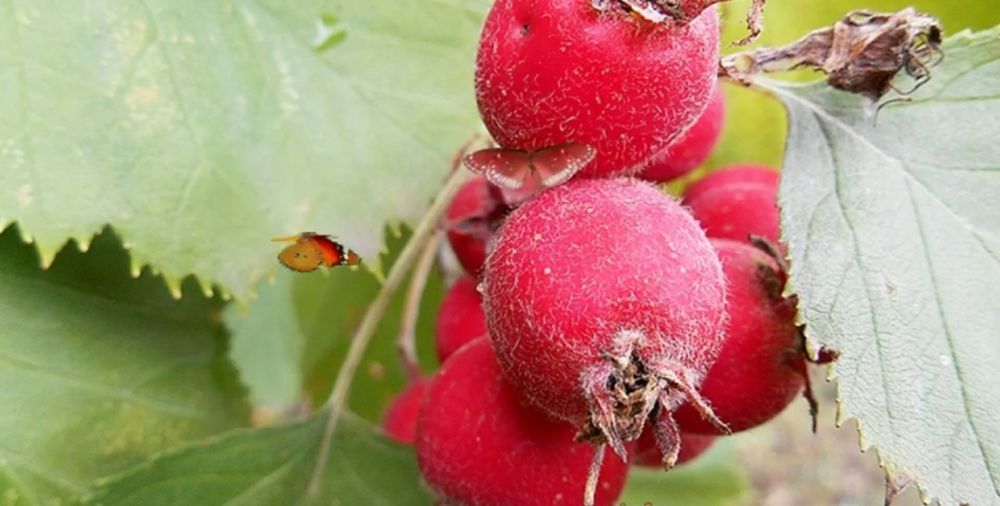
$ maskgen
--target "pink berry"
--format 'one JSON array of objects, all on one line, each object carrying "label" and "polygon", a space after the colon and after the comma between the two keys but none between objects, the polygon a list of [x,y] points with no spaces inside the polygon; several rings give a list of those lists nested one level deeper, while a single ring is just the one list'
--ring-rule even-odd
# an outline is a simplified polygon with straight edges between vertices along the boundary
[{"label": "pink berry", "polygon": [[736,183],[749,184],[761,184],[773,186],[778,186],[780,173],[776,170],[762,165],[746,164],[729,166],[712,172],[689,186],[685,191],[685,198],[694,198],[704,192],[719,186]]},{"label": "pink berry", "polygon": [[705,110],[696,122],[677,140],[660,153],[654,156],[648,167],[643,170],[639,177],[653,182],[668,182],[687,174],[706,160],[714,148],[720,136],[725,120],[725,96],[720,85],[717,86]]},{"label": "pink berry", "polygon": [[765,168],[748,166],[725,170],[713,174],[692,186],[686,193],[683,202],[700,223],[709,237],[747,241],[750,235],[757,235],[777,244],[779,240],[779,210],[777,206],[778,176],[776,172]]},{"label": "pink berry", "polygon": [[[594,450],[589,444],[573,442],[575,431],[571,425],[555,420],[524,404],[518,392],[504,381],[488,340],[480,339],[469,344],[454,354],[432,381],[419,417],[416,448],[419,465],[428,484],[440,495],[443,504],[482,505],[571,505],[581,503]],[[605,456],[596,493],[597,505],[612,505],[622,491],[628,466],[617,459]]]},{"label": "pink berry", "polygon": [[[701,393],[711,404],[716,414],[734,432],[753,428],[771,419],[782,411],[802,389],[804,384],[805,356],[795,319],[796,309],[794,300],[782,297],[786,275],[769,255],[749,244],[728,240],[713,240],[728,282],[727,303],[729,318],[726,327],[727,337],[722,351],[701,387]],[[706,423],[690,405],[684,405],[674,413],[681,431],[703,434],[719,435],[717,428]]]},{"label": "pink berry", "polygon": [[593,0],[497,0],[489,12],[480,40],[476,74],[476,97],[483,120],[495,140],[505,148],[531,151],[567,143],[585,143],[597,149],[596,159],[582,170],[581,175],[595,177],[627,174],[641,168],[643,162],[674,140],[696,120],[708,101],[716,80],[719,46],[718,16],[712,7],[685,25],[670,23],[655,24],[626,14],[617,5],[602,11],[594,7]]},{"label": "pink berry", "polygon": [[491,185],[484,177],[476,176],[465,182],[456,194],[446,212],[447,237],[452,248],[465,271],[473,276],[478,276],[486,257],[487,244],[493,233],[510,209],[504,202],[500,190]]},{"label": "pink berry", "polygon": [[426,380],[420,379],[412,382],[390,403],[382,422],[383,429],[388,436],[398,442],[406,444],[413,444],[416,434],[417,415],[428,384]]},{"label": "pink berry", "polygon": [[453,353],[467,343],[475,339],[487,335],[487,329],[481,301],[481,296],[477,290],[475,280],[468,276],[463,276],[456,281],[446,294],[439,311],[436,327],[436,347],[438,359],[442,364]]},{"label": "pink berry", "polygon": [[[656,409],[673,409],[687,398],[699,399],[695,390],[714,361],[723,340],[725,284],[718,258],[699,226],[681,206],[648,183],[630,179],[575,180],[545,192],[512,213],[498,233],[484,269],[484,305],[493,344],[507,377],[539,406],[558,417],[573,421],[596,443],[608,442],[623,456],[622,442],[637,439],[648,416]],[[666,423],[657,430],[677,432]]]},{"label": "pink berry", "polygon": [[[649,467],[661,467],[663,463],[663,457],[656,443],[654,433],[647,428],[636,442],[633,457],[631,463],[638,466]],[[691,461],[703,454],[714,444],[717,437],[684,433],[680,433],[680,449],[675,466],[681,465]]]}]

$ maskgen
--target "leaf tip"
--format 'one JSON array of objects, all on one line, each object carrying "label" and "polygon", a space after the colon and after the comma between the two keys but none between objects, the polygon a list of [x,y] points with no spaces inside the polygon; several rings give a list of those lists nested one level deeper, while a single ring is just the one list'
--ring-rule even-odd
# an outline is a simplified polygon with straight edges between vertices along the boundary
[{"label": "leaf tip", "polygon": [[172,298],[176,300],[180,300],[183,294],[182,287],[182,279],[177,277],[164,275],[163,276],[164,281]]}]

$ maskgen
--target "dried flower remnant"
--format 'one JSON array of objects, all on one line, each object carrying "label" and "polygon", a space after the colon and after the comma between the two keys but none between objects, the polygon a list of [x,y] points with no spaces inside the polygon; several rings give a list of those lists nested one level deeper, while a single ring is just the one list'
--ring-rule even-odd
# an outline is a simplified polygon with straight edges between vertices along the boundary
[{"label": "dried flower remnant", "polygon": [[[686,24],[695,18],[703,11],[711,6],[729,0],[591,0],[591,5],[599,11],[617,10],[652,23],[657,24],[670,20],[675,23]],[[735,43],[739,45],[745,45],[755,40],[763,30],[762,18],[766,0],[752,0],[747,17],[747,25],[750,32],[748,36]]]},{"label": "dried flower remnant", "polygon": [[806,68],[812,68],[824,72],[830,85],[839,89],[863,95],[877,101],[894,88],[892,81],[900,71],[904,71],[916,81],[913,89],[906,91],[895,90],[904,96],[910,94],[930,79],[930,69],[941,55],[942,30],[937,18],[916,11],[911,7],[892,14],[854,11],[831,27],[814,31],[794,43],[778,48],[764,48],[725,57],[721,63],[721,74],[747,84],[753,76],[762,72],[775,72]]}]

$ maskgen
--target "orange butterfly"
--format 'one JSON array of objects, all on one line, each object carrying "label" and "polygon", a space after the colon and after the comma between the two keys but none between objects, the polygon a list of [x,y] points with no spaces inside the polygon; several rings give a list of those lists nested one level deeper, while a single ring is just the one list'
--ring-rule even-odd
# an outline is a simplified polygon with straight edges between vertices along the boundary
[{"label": "orange butterfly", "polygon": [[353,250],[347,249],[339,243],[333,240],[327,235],[323,235],[312,232],[304,232],[299,235],[275,238],[271,241],[278,242],[289,242],[293,243],[282,250],[278,256],[279,263],[296,272],[311,272],[323,265],[330,267],[345,265],[351,266],[360,264],[361,259]]}]

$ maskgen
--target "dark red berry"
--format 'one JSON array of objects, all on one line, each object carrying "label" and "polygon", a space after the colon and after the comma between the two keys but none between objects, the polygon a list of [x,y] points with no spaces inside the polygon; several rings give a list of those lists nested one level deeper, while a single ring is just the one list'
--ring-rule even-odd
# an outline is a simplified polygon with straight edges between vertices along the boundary
[{"label": "dark red berry", "polygon": [[410,383],[389,405],[382,422],[383,429],[388,436],[401,443],[412,444],[415,439],[417,419],[418,412],[427,387],[427,380],[419,379]]},{"label": "dark red berry", "polygon": [[[727,337],[722,351],[701,387],[701,394],[708,400],[716,414],[734,432],[753,428],[775,417],[802,391],[804,383],[805,359],[798,327],[795,322],[796,310],[794,300],[782,297],[786,275],[769,255],[746,243],[728,240],[713,240],[728,281],[727,304],[729,319],[726,325]],[[721,431],[702,420],[697,411],[685,404],[674,413],[681,431],[702,434],[718,435]]]},{"label": "dark red berry", "polygon": [[436,328],[436,349],[438,358],[441,363],[445,362],[451,354],[469,342],[477,338],[486,336],[487,330],[484,313],[482,307],[481,296],[477,290],[475,280],[468,276],[463,276],[458,279],[447,292],[438,313]]},{"label": "dark red berry", "polygon": [[[519,392],[504,381],[488,340],[483,339],[472,342],[456,352],[444,365],[430,385],[419,418],[416,448],[419,465],[427,482],[439,495],[443,504],[547,506],[554,505],[576,505],[581,503],[594,450],[589,444],[574,442],[575,431],[570,424],[552,419],[524,402]],[[617,458],[605,456],[597,488],[596,505],[613,505],[624,485],[628,466]]]}]

